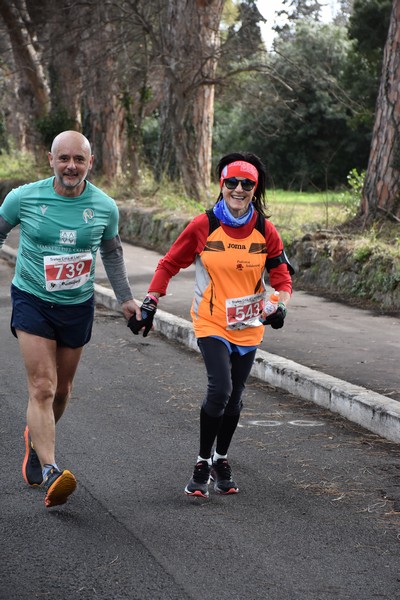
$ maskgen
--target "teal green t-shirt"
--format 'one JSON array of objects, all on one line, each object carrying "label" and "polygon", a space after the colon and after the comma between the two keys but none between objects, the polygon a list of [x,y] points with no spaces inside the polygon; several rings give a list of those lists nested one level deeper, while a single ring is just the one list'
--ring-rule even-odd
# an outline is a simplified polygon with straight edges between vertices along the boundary
[{"label": "teal green t-shirt", "polygon": [[13,226],[20,225],[20,237],[15,274],[13,280],[15,286],[44,300],[60,304],[73,304],[83,302],[92,296],[94,289],[94,279],[96,254],[102,241],[111,239],[118,234],[118,223],[119,215],[117,206],[113,199],[88,181],[81,196],[71,198],[58,195],[53,188],[54,176],[44,180],[28,184],[12,190],[6,197],[0,209],[0,216]]}]

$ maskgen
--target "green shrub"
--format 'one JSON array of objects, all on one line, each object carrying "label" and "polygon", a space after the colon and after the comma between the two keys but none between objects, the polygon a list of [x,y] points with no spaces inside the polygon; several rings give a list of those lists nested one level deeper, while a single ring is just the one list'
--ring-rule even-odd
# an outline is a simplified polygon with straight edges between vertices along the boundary
[{"label": "green shrub", "polygon": [[349,189],[341,194],[338,199],[341,205],[345,210],[348,216],[351,218],[357,215],[360,206],[366,171],[358,172],[355,168],[350,171],[347,178]]},{"label": "green shrub", "polygon": [[373,252],[371,245],[364,245],[364,244],[355,248],[353,254],[355,261],[360,262],[360,263],[365,262],[369,259]]}]

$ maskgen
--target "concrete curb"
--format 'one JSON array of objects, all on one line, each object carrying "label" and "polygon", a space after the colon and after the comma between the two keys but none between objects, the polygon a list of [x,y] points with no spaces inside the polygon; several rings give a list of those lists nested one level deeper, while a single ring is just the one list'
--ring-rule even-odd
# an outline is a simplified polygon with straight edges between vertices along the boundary
[{"label": "concrete curb", "polygon": [[[400,443],[400,403],[362,387],[354,385],[339,379],[308,368],[292,361],[258,349],[251,375],[271,385],[277,387],[338,414],[355,423],[393,442]],[[191,322],[158,309],[154,320],[155,330],[165,336],[199,352]],[[121,314],[121,310],[111,289],[95,283],[95,298],[97,303]],[[4,245],[1,253],[13,263],[16,259],[17,251],[8,246]]]},{"label": "concrete curb", "polygon": [[[400,403],[360,386],[354,385],[334,377],[318,372],[289,360],[258,349],[251,375],[271,385],[289,392],[305,400],[310,401],[335,413],[339,414],[349,420],[393,442],[400,442]],[[194,350],[199,351],[191,322],[158,309],[154,321],[155,330],[168,338],[183,344]],[[95,283],[95,292],[96,302],[109,308],[121,312],[112,290],[99,285]]]},{"label": "concrete curb", "polygon": [[17,250],[9,246],[5,245],[3,245],[1,252],[4,257],[14,263],[16,262],[17,252]]}]

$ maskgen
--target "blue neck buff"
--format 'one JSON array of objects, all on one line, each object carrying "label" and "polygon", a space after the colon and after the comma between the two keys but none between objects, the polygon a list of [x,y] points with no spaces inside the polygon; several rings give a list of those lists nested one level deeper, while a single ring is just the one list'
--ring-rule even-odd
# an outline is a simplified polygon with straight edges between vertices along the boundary
[{"label": "blue neck buff", "polygon": [[215,215],[220,221],[226,225],[233,227],[239,227],[248,223],[251,219],[253,215],[254,211],[254,207],[251,202],[246,213],[240,217],[236,218],[231,214],[226,203],[224,199],[222,199],[217,202],[213,209]]}]

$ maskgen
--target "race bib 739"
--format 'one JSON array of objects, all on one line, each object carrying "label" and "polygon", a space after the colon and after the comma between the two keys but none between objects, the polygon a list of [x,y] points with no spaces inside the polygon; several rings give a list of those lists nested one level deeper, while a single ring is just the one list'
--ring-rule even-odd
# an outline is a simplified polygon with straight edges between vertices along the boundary
[{"label": "race bib 739", "polygon": [[91,267],[93,260],[92,253],[80,253],[60,255],[53,255],[44,257],[44,270],[46,286],[46,290],[52,292],[63,291],[69,289],[74,289],[80,287],[89,280]]}]

